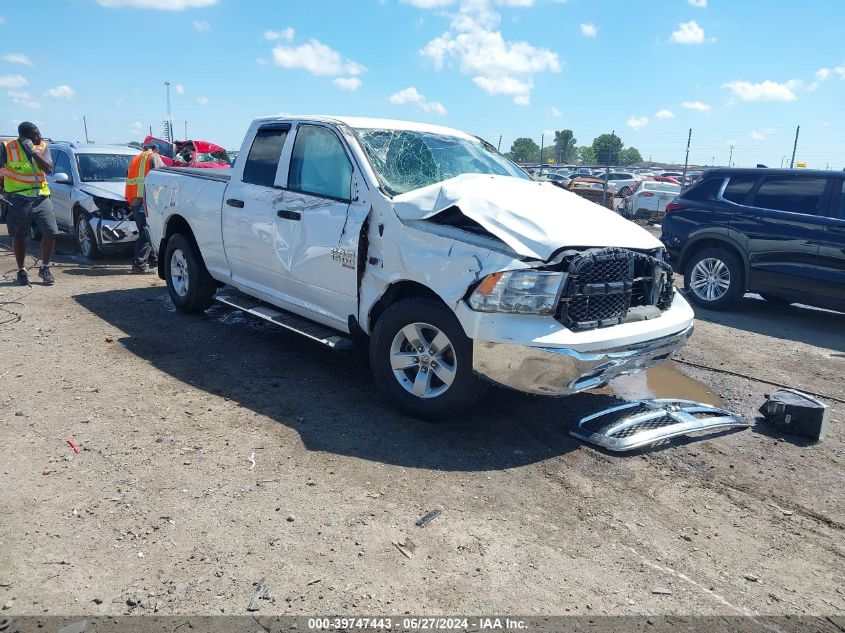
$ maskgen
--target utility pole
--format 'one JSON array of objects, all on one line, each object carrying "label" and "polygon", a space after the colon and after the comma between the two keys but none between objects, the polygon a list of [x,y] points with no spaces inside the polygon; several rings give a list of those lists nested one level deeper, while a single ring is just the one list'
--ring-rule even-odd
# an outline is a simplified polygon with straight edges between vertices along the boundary
[{"label": "utility pole", "polygon": [[715,167],[715,156],[713,156],[711,160],[711,166],[714,167]]},{"label": "utility pole", "polygon": [[497,151],[500,152],[502,139],[502,134],[500,134],[499,139],[497,146]]},{"label": "utility pole", "polygon": [[164,84],[166,87],[167,113],[167,123],[166,125],[169,135],[168,141],[173,141],[173,134],[171,113],[170,94],[170,82],[165,80]]},{"label": "utility pole", "polygon": [[686,176],[688,165],[689,152],[690,148],[692,128],[689,129],[688,140],[686,150],[685,162],[683,172],[683,180],[682,187],[686,180]]},{"label": "utility pole", "polygon": [[780,167],[783,168],[786,156],[782,156],[781,163]]},{"label": "utility pole", "polygon": [[85,135],[87,145],[88,144],[92,143],[89,139],[87,127],[87,120],[85,115],[83,115],[83,120]]},{"label": "utility pole", "polygon": [[152,136],[153,136],[152,127],[150,124],[149,129],[149,135]]},{"label": "utility pole", "polygon": [[184,138],[187,142],[188,138],[187,125],[187,120],[185,120],[184,123],[184,131],[185,135]]},{"label": "utility pole", "polygon": [[795,154],[796,154],[798,138],[800,130],[800,125],[796,127],[796,131],[793,149],[792,156],[790,163],[790,169],[794,168]]},{"label": "utility pole", "polygon": [[728,168],[732,166],[732,156],[734,148],[734,145],[730,145],[730,152],[728,164]]},{"label": "utility pole", "polygon": [[540,175],[542,175],[543,160],[544,144],[544,134],[541,134],[540,158]]}]

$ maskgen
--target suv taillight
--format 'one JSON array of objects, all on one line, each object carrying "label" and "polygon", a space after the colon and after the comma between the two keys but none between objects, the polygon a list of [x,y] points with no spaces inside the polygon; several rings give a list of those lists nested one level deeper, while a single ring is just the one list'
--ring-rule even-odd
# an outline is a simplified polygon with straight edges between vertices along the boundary
[{"label": "suv taillight", "polygon": [[675,211],[679,211],[685,209],[687,206],[679,202],[674,201],[669,203],[665,206],[664,211],[667,213]]}]

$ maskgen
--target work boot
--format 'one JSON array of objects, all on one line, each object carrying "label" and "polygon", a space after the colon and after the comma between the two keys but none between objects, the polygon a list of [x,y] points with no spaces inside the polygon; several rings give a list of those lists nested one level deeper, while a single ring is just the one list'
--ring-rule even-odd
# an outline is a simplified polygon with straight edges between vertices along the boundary
[{"label": "work boot", "polygon": [[24,269],[20,269],[17,274],[17,281],[19,285],[24,286],[29,285],[29,280],[27,271]]},{"label": "work boot", "polygon": [[153,269],[149,268],[145,266],[140,266],[133,264],[131,271],[132,274],[148,274],[153,272]]},{"label": "work boot", "polygon": [[45,285],[53,285],[55,282],[54,276],[52,274],[48,266],[41,266],[39,269],[38,276],[44,281]]}]

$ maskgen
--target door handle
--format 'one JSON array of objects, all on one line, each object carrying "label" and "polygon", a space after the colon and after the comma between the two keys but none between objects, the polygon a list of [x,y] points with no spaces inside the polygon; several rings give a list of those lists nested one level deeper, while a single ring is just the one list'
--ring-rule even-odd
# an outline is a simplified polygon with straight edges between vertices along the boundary
[{"label": "door handle", "polygon": [[279,210],[276,215],[280,218],[287,219],[295,221],[301,221],[301,213],[296,211],[286,210]]},{"label": "door handle", "polygon": [[226,204],[233,207],[242,208],[244,207],[244,202],[243,200],[235,199],[231,199],[231,198],[226,200]]}]

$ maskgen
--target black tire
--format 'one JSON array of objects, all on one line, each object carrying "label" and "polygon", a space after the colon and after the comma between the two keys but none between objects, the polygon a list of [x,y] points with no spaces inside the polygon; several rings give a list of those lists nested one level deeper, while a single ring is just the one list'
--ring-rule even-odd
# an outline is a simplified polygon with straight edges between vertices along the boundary
[{"label": "black tire", "polygon": [[[211,306],[218,285],[208,272],[194,243],[182,234],[174,234],[167,241],[164,263],[165,279],[170,297],[178,311],[187,313],[200,312]],[[178,288],[174,285],[175,281],[174,277],[178,278],[180,284]],[[181,271],[173,267],[181,267]]]},{"label": "black tire", "polygon": [[[685,289],[688,297],[696,304],[704,308],[715,310],[725,309],[738,300],[744,293],[744,278],[742,266],[736,255],[724,248],[717,247],[704,249],[692,255],[687,264],[684,275]],[[713,298],[708,298],[707,284],[700,285],[696,282],[706,278],[707,270],[712,270],[714,279],[728,283],[723,292],[714,287]]]},{"label": "black tire", "polygon": [[767,293],[765,294],[760,293],[765,301],[771,303],[775,305],[783,306],[787,306],[793,303],[791,300],[781,297]]},{"label": "black tire", "polygon": [[[388,399],[395,407],[409,416],[432,422],[445,422],[468,410],[484,392],[486,385],[474,374],[472,364],[472,342],[465,334],[453,312],[436,300],[420,297],[404,299],[393,304],[384,312],[375,325],[370,345],[370,365],[377,384]],[[432,333],[436,330],[444,334],[450,345],[442,355],[436,350],[430,357],[427,349],[417,357],[423,362],[400,372],[406,377],[404,381],[395,374],[391,360],[393,352],[409,355],[409,362],[413,361],[413,348],[407,347],[408,339],[394,350],[394,343],[400,339],[403,328],[423,323],[422,333],[430,349],[434,349]],[[413,386],[421,371],[423,383],[430,386],[430,397],[420,397],[411,393],[405,385]],[[455,367],[449,385],[438,376],[449,376],[449,367]],[[423,370],[430,358],[433,362],[431,369]]]},{"label": "black tire", "polygon": [[[93,260],[104,258],[104,253],[100,248],[97,242],[96,238],[85,213],[80,212],[75,215],[74,235],[78,251],[82,256]],[[82,237],[84,232],[86,237]]]}]

